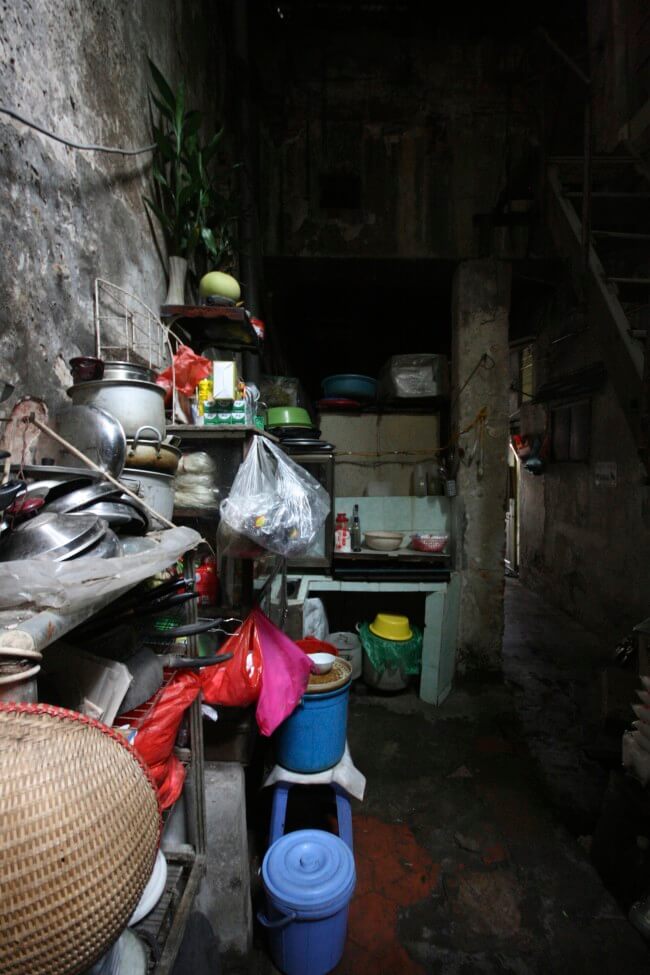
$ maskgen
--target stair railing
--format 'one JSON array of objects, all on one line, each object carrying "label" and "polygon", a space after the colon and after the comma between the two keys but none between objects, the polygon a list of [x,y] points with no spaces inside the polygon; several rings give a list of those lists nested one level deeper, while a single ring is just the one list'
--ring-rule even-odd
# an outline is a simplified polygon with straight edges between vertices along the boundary
[{"label": "stair railing", "polygon": [[584,115],[583,126],[583,186],[582,195],[581,230],[583,268],[586,272],[589,264],[591,237],[591,199],[592,177],[593,135],[592,100],[592,80],[569,55],[552,39],[545,29],[539,27],[538,32],[546,43],[582,83],[585,89]]}]

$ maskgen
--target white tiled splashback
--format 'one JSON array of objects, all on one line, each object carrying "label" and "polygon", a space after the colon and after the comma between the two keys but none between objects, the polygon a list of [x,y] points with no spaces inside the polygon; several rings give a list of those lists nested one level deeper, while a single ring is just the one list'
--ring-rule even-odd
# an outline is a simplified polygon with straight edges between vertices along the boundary
[{"label": "white tiled splashback", "polygon": [[351,520],[354,505],[358,503],[361,531],[376,530],[399,531],[407,533],[417,531],[450,535],[451,520],[450,499],[445,496],[430,496],[422,498],[403,496],[390,497],[336,497],[334,505],[334,517],[343,511]]}]

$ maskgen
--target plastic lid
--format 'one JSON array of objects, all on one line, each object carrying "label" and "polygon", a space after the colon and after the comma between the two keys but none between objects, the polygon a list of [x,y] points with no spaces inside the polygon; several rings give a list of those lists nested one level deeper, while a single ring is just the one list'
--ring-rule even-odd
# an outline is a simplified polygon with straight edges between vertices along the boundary
[{"label": "plastic lid", "polygon": [[276,906],[308,915],[329,909],[337,910],[352,897],[356,879],[354,857],[346,843],[337,836],[324,831],[310,829],[290,832],[273,843],[265,855],[262,867],[262,875],[267,894],[275,901]]}]

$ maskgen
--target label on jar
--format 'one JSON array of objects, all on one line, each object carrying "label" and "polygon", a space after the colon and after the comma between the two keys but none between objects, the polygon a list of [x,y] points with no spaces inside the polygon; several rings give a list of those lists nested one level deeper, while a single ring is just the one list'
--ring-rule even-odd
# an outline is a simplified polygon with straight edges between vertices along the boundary
[{"label": "label on jar", "polygon": [[351,535],[348,528],[337,528],[335,532],[335,543],[334,547],[336,552],[352,552],[351,541]]}]

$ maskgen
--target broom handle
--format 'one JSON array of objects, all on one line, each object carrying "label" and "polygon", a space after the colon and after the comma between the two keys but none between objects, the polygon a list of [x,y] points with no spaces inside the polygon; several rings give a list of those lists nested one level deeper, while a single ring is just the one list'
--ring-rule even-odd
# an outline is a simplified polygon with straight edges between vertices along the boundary
[{"label": "broom handle", "polygon": [[29,422],[33,423],[37,428],[51,437],[90,468],[121,490],[125,494],[140,504],[150,514],[170,528],[176,528],[174,524],[150,506],[134,492],[121,483],[108,472],[103,470],[81,451],[45,424],[36,418],[32,413],[29,418]]}]

